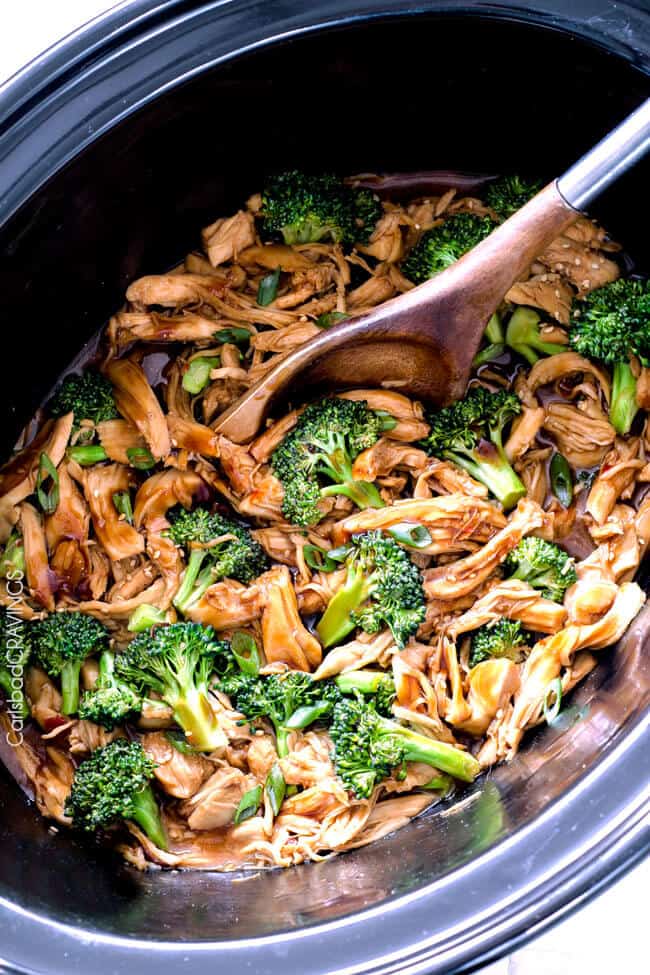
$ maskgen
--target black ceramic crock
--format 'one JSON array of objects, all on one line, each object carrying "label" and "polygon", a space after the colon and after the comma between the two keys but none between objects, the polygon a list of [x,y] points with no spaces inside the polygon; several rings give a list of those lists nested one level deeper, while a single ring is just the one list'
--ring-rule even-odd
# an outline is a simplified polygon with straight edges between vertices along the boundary
[{"label": "black ceramic crock", "polygon": [[[297,165],[345,171],[447,169],[556,175],[650,93],[650,15],[647,3],[565,0],[509,3],[366,0],[237,0],[210,2],[136,0],[117,8],[49,51],[0,89],[0,251],[2,255],[2,449],[6,449],[60,371],[120,303],[127,281],[169,267],[196,244],[198,228],[238,207],[266,171]],[[50,829],[3,771],[0,794],[0,966],[24,972],[163,975],[185,971],[249,972],[264,975],[343,973],[416,975],[468,971],[532,937],[601,890],[648,852],[647,787],[649,776],[648,687],[650,647],[638,622],[573,698],[560,726],[533,735],[514,762],[496,769],[454,803],[442,804],[404,829],[364,850],[290,870],[236,874],[136,872],[69,833]],[[594,210],[614,235],[624,240],[639,268],[648,268],[647,191],[650,168],[646,162],[609,191]]]}]

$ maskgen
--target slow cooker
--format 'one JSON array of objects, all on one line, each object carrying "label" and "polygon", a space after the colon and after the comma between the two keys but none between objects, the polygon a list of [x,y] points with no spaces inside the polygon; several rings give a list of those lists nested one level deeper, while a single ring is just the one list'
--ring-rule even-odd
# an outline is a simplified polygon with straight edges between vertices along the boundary
[{"label": "slow cooker", "polygon": [[[119,304],[130,279],[169,268],[197,243],[198,228],[238,207],[266,173],[292,166],[354,173],[442,169],[492,173],[515,171],[548,179],[557,174],[650,94],[650,9],[645,1],[610,3],[606,0],[487,2],[359,0],[137,0],[122,4],[48,51],[0,89],[0,303],[3,321],[2,446],[5,451],[61,371]],[[95,975],[135,971],[143,975],[203,970],[265,974],[418,975],[470,971],[530,938],[593,896],[641,858],[648,849],[650,613],[646,611],[576,693],[559,724],[534,734],[513,762],[497,768],[453,801],[442,802],[403,829],[365,849],[294,869],[229,874],[137,872],[106,851],[44,821],[3,768],[0,800],[0,965],[11,971],[72,974],[87,971],[90,948]],[[639,271],[650,265],[645,215],[650,164],[645,161],[605,194],[593,212],[625,246]]]}]

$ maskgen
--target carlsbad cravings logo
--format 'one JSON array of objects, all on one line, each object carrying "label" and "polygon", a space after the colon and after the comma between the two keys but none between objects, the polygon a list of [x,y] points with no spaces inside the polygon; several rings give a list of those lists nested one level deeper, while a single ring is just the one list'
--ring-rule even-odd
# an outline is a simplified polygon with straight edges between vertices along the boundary
[{"label": "carlsbad cravings logo", "polygon": [[7,708],[11,723],[11,727],[6,736],[7,743],[13,747],[19,747],[23,742],[24,718],[23,706],[25,622],[18,613],[24,601],[24,574],[20,569],[12,568],[6,574],[6,591],[10,599],[6,608],[5,629],[5,637],[7,649],[7,669],[11,677],[10,686],[7,690]]}]

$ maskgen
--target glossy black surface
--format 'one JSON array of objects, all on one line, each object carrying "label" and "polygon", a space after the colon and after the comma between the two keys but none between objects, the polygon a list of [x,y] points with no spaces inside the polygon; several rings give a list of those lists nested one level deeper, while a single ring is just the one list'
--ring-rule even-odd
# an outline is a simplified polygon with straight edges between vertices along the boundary
[{"label": "glossy black surface", "polygon": [[[49,61],[49,73],[37,67],[0,96],[0,189],[4,363],[2,438],[5,448],[63,367],[121,300],[131,278],[169,267],[197,242],[198,229],[217,215],[234,210],[267,172],[291,164],[348,171],[447,168],[492,172],[515,169],[548,178],[560,171],[648,94],[649,17],[628,8],[625,30],[603,2],[579,4],[570,16],[589,23],[580,29],[603,45],[610,37],[618,55],[561,33],[486,17],[420,16],[344,25],[301,37],[296,32],[319,22],[386,12],[391,4],[326,2],[307,12],[301,4],[236,2],[224,6],[164,3],[141,25],[126,23],[123,10]],[[66,833],[53,834],[7,778],[0,794],[0,960],[37,971],[74,972],[87,969],[87,943],[103,943],[92,964],[102,971],[164,972],[207,964],[256,972],[418,972],[462,970],[510,946],[596,891],[644,853],[643,790],[648,781],[648,650],[636,629],[575,695],[566,726],[535,735],[512,765],[495,770],[458,804],[442,806],[396,834],[364,850],[296,870],[238,875],[136,873]],[[643,267],[650,265],[645,223],[638,217],[650,170],[646,162],[608,193],[595,211]],[[163,87],[204,67],[201,73],[112,125],[119,116]],[[277,33],[286,39],[222,64],[216,61]],[[540,21],[557,26],[569,16],[559,3],[548,2]],[[461,8],[472,4],[422,4],[418,8]],[[485,14],[497,14],[491,4],[473,4]],[[30,354],[29,381],[19,364]]]}]

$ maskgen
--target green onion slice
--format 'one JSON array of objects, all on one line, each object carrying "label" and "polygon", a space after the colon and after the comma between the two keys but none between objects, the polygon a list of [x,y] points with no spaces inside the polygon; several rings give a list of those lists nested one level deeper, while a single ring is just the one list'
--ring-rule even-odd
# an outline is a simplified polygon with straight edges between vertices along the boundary
[{"label": "green onion slice", "polygon": [[332,312],[323,313],[315,319],[316,326],[323,329],[327,329],[348,317],[347,314],[335,311],[330,311]]},{"label": "green onion slice", "polygon": [[248,791],[243,795],[235,812],[233,819],[234,824],[238,825],[256,814],[262,799],[262,786],[258,785]]},{"label": "green onion slice", "polygon": [[550,682],[545,693],[543,705],[543,716],[549,726],[556,720],[560,712],[562,700],[562,679],[558,677]]},{"label": "green onion slice", "polygon": [[211,370],[218,367],[220,363],[220,358],[218,357],[198,357],[191,360],[186,371],[184,372],[182,380],[182,385],[185,390],[192,395],[196,395],[202,391],[209,383]]},{"label": "green onion slice", "polygon": [[376,410],[375,413],[380,419],[381,423],[380,428],[383,433],[391,430],[397,426],[398,422],[396,418],[386,410]]},{"label": "green onion slice", "polygon": [[126,450],[127,457],[131,466],[139,470],[148,470],[155,466],[155,460],[149,450],[144,447],[131,447]]},{"label": "green onion slice", "polygon": [[432,540],[430,533],[426,527],[420,524],[416,524],[405,522],[401,522],[388,528],[388,534],[396,541],[406,546],[417,549],[421,549],[425,548],[431,544]]},{"label": "green onion slice", "polygon": [[213,336],[218,343],[227,344],[247,344],[250,340],[251,334],[249,330],[242,327],[234,326],[216,331]]},{"label": "green onion slice", "polygon": [[133,512],[130,493],[127,491],[113,493],[113,503],[119,514],[124,516],[126,522],[131,525],[133,524]]},{"label": "green onion slice", "polygon": [[178,752],[184,755],[193,755],[197,753],[195,751],[183,735],[172,731],[165,731],[165,737]]},{"label": "green onion slice", "polygon": [[259,672],[261,661],[257,645],[254,639],[248,634],[241,631],[237,631],[232,635],[231,642],[231,647],[233,655],[242,673],[248,676],[257,676]]},{"label": "green onion slice", "polygon": [[[42,509],[45,514],[52,514],[58,507],[60,495],[59,482],[59,477],[56,468],[47,453],[42,452],[40,456],[36,485],[36,492],[39,503]],[[51,485],[47,489],[46,482],[51,479]]]},{"label": "green onion slice", "polygon": [[573,483],[570,466],[565,457],[560,452],[555,452],[550,463],[550,471],[551,487],[554,494],[565,508],[569,507],[573,498]]},{"label": "green onion slice", "polygon": [[286,783],[282,772],[279,763],[275,762],[268,773],[265,785],[265,792],[270,804],[274,816],[278,815],[284,799],[286,791]]},{"label": "green onion slice", "polygon": [[78,444],[69,448],[67,452],[69,458],[84,467],[93,465],[99,463],[108,459],[106,452],[101,445],[85,444]]},{"label": "green onion slice", "polygon": [[281,267],[277,267],[274,271],[264,277],[260,282],[257,295],[257,304],[264,307],[269,305],[276,299],[280,279]]}]

